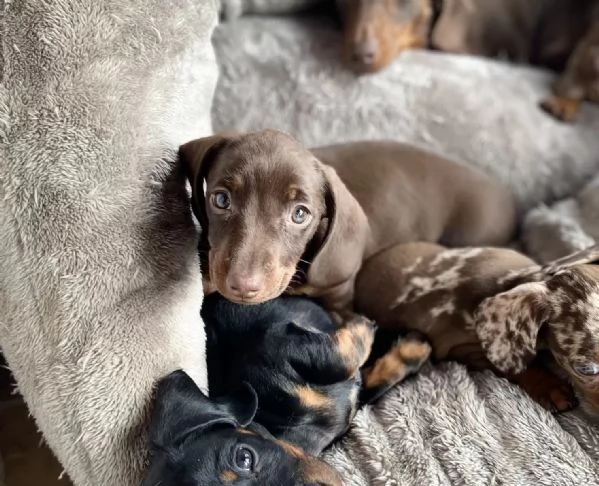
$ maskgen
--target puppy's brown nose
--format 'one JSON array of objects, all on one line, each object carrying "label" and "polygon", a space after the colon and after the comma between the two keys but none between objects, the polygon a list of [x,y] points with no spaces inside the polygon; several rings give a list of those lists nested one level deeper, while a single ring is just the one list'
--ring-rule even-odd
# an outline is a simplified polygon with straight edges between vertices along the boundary
[{"label": "puppy's brown nose", "polygon": [[254,297],[262,290],[263,284],[263,277],[256,273],[232,273],[227,276],[227,285],[232,294],[237,298],[244,299],[249,299]]},{"label": "puppy's brown nose", "polygon": [[352,56],[353,63],[357,66],[371,66],[376,60],[378,52],[378,42],[372,37],[368,37],[355,43]]}]

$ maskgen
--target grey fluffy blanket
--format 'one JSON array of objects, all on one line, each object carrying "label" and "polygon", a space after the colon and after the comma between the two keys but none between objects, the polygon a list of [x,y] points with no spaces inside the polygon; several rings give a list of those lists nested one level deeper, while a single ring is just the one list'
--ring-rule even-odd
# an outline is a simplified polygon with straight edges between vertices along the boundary
[{"label": "grey fluffy blanket", "polygon": [[379,486],[498,485],[593,486],[599,484],[599,428],[588,423],[584,417],[571,413],[556,419],[527,397],[516,387],[488,372],[469,374],[461,365],[446,363],[433,368],[429,367],[413,379],[396,388],[373,407],[368,407],[359,412],[347,437],[325,454],[325,459],[342,471],[347,486]]},{"label": "grey fluffy blanket", "polygon": [[176,368],[184,368],[205,388],[204,334],[199,312],[203,294],[196,248],[197,236],[192,220],[183,175],[175,169],[176,148],[189,139],[211,133],[210,108],[217,72],[210,37],[217,20],[216,1],[168,0],[13,0],[0,3],[1,80],[0,95],[0,345],[40,429],[76,486],[139,486],[146,453],[146,420],[155,381]]},{"label": "grey fluffy blanket", "polygon": [[[292,19],[244,18],[218,28],[214,38],[221,74],[213,108],[214,131],[228,129],[249,130],[272,126],[289,131],[310,145],[362,138],[390,138],[414,143],[475,165],[507,183],[518,197],[524,214],[529,210],[524,238],[533,253],[561,254],[588,242],[597,234],[598,180],[583,190],[584,185],[599,171],[599,108],[586,105],[579,121],[570,126],[553,121],[535,107],[550,87],[551,75],[537,70],[471,58],[420,52],[405,53],[387,72],[357,79],[339,63],[339,34],[329,22]],[[324,456],[342,472],[348,486],[383,485],[419,486],[438,485],[599,485],[599,430],[577,412],[554,418],[535,404],[518,388],[489,373],[469,374],[458,364],[445,364],[435,368],[431,366],[395,390],[375,406],[360,411],[349,434]]]},{"label": "grey fluffy blanket", "polygon": [[560,256],[588,247],[599,242],[599,176],[597,176],[579,192],[552,205],[542,205],[530,211],[524,220],[523,237],[525,248],[540,261],[545,262],[550,261]]}]

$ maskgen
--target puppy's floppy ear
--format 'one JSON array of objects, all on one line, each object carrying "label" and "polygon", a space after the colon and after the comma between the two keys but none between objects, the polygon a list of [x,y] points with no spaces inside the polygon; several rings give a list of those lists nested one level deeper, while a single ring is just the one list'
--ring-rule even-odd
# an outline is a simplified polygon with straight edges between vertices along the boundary
[{"label": "puppy's floppy ear", "polygon": [[370,232],[367,218],[362,208],[341,180],[333,168],[317,162],[325,177],[324,196],[328,223],[326,232],[320,247],[316,249],[308,273],[311,284],[316,287],[323,286],[330,286],[331,282],[336,283],[341,283],[354,276],[358,271],[363,259]]},{"label": "puppy's floppy ear", "polygon": [[553,275],[560,271],[577,265],[586,264],[599,264],[599,244],[598,244],[576,252],[554,261],[544,266],[543,267],[543,272],[547,275]]},{"label": "puppy's floppy ear", "polygon": [[487,357],[492,364],[501,371],[507,374],[516,374],[524,370],[536,354],[537,342],[538,335],[542,325],[549,322],[552,312],[551,301],[549,297],[549,291],[545,282],[533,282],[522,284],[510,290],[485,299],[476,310],[474,317],[474,327]]},{"label": "puppy's floppy ear", "polygon": [[228,424],[235,427],[245,427],[252,421],[258,406],[257,394],[249,384],[245,384],[236,393],[217,399],[211,399],[204,395],[191,378],[183,370],[178,370],[163,378],[159,384],[156,396],[151,426],[150,439],[153,446],[162,449],[175,446],[192,433],[216,424]]},{"label": "puppy's floppy ear", "polygon": [[207,230],[208,224],[205,205],[205,198],[203,185],[212,163],[217,152],[221,148],[230,140],[238,135],[233,132],[225,132],[219,134],[190,141],[179,148],[179,157],[184,166],[192,188],[192,202],[194,212],[200,223],[203,233]]}]

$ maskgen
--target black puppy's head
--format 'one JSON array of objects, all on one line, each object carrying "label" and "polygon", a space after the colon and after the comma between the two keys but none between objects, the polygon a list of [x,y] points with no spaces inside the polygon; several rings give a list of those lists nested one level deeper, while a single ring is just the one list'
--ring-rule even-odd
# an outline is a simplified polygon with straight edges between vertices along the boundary
[{"label": "black puppy's head", "polygon": [[252,422],[258,406],[256,394],[248,384],[236,393],[219,399],[210,399],[203,394],[187,374],[182,371],[175,371],[162,380],[159,385],[150,432],[151,446],[151,463],[142,486],[215,486],[219,485],[304,486],[341,486],[342,482],[334,470],[321,461],[307,455],[300,449],[272,437],[264,428]]}]

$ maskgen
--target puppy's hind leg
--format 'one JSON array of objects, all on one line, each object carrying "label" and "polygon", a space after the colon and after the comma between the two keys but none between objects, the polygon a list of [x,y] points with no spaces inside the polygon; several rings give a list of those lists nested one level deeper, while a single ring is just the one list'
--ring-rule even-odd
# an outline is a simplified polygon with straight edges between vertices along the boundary
[{"label": "puppy's hind leg", "polygon": [[365,404],[374,402],[395,385],[403,380],[408,376],[416,373],[429,358],[432,350],[431,346],[420,333],[412,332],[403,337],[398,339],[392,348],[372,365],[362,369],[362,378],[363,382],[360,397],[360,403]]}]

